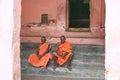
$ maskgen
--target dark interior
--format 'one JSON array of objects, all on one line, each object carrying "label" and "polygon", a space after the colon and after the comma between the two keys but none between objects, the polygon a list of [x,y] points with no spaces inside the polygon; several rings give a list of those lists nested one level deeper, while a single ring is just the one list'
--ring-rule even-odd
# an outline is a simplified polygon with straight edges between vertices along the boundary
[{"label": "dark interior", "polygon": [[89,0],[69,0],[69,28],[89,28],[89,17],[90,13],[89,8]]}]

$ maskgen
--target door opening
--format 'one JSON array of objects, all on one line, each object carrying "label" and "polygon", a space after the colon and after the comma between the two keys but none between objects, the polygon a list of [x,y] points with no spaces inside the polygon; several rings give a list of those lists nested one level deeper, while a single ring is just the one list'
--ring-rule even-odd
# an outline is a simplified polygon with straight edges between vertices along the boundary
[{"label": "door opening", "polygon": [[90,12],[89,8],[90,10],[89,4],[90,0],[69,0],[69,5],[68,3],[69,7],[69,14],[68,12],[69,16],[69,21],[68,19],[69,23],[68,21],[69,24],[68,25],[69,29],[67,30],[71,31],[75,31],[73,32],[80,31],[78,32],[83,31],[90,31],[89,28],[90,21],[89,18]]}]

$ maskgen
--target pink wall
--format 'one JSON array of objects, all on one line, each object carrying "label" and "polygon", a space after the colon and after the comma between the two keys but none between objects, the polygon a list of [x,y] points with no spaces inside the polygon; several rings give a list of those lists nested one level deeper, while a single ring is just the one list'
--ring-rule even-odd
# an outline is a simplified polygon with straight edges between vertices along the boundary
[{"label": "pink wall", "polygon": [[[41,14],[48,14],[49,19],[54,19],[56,23],[55,27],[56,26],[57,27],[61,27],[65,28],[61,31],[65,31],[66,27],[67,27],[66,24],[67,20],[66,22],[67,19],[65,18],[67,18],[66,13],[67,15],[66,10],[67,10],[66,7],[67,6],[66,3],[67,0],[51,0],[53,1],[49,0],[22,0],[22,18],[21,16],[22,25],[26,24],[27,23],[40,23],[41,21]],[[105,4],[104,0],[90,0],[90,28],[92,29],[92,33],[95,29],[99,29],[97,30],[100,31],[100,27],[104,27],[105,23]],[[51,27],[50,25],[49,27]]]},{"label": "pink wall", "polygon": [[40,23],[41,21],[41,14],[48,14],[50,20],[51,19],[55,19],[56,21],[57,7],[56,8],[57,4],[56,4],[58,0],[51,0],[53,1],[49,0],[22,0],[22,19],[21,17],[22,24],[33,22],[35,22]]},{"label": "pink wall", "polygon": [[[48,14],[49,18],[49,19],[53,19],[57,20],[58,23],[56,24],[60,25],[64,24],[62,25],[65,26],[66,14],[66,0],[51,0],[53,1],[49,0],[22,0],[22,24],[28,23],[31,22],[38,22],[38,24],[41,20],[41,14],[45,14],[44,13]],[[104,0],[91,0],[90,5],[90,26],[93,27],[104,26],[105,16],[105,4]]]},{"label": "pink wall", "polygon": [[[22,14],[21,21],[22,25],[21,30],[21,36],[37,36],[39,37],[43,35],[45,36],[54,37],[58,36],[59,37],[60,35],[64,35],[68,37],[74,37],[74,34],[75,33],[66,31],[67,27],[66,24],[67,12],[66,6],[67,8],[66,2],[67,0],[36,0],[22,0]],[[101,29],[101,27],[104,27],[105,21],[105,7],[104,0],[90,0],[90,26],[91,32],[76,32],[76,34],[79,35],[75,37],[80,37],[82,36],[88,38],[96,38],[101,37],[99,38],[104,38],[105,34],[104,33],[104,28]],[[47,25],[42,25],[36,24],[38,25],[33,25],[30,27],[26,27],[26,24],[29,23],[40,23],[41,21],[41,14],[45,14],[44,13],[46,14],[47,12],[48,16],[48,20],[53,19],[55,20],[55,23]],[[101,34],[101,36],[97,35],[100,34]],[[102,40],[101,43],[102,41],[104,45],[104,43]],[[88,37],[91,36],[93,37]],[[95,35],[92,35],[93,34]],[[99,37],[96,37],[97,36]]]},{"label": "pink wall", "polygon": [[68,0],[57,0],[57,25],[59,26],[63,26],[65,30],[66,24],[66,22],[65,24],[66,20],[66,16],[67,18],[66,13],[66,1]]},{"label": "pink wall", "polygon": [[90,6],[91,6],[90,14],[91,12],[90,17],[90,25],[91,29],[101,30],[100,29],[100,28],[104,28],[105,26],[105,1],[103,0],[91,0]]},{"label": "pink wall", "polygon": [[22,17],[21,22],[22,20],[22,25],[24,24],[33,22],[36,23],[36,22],[39,23],[41,22],[41,14],[48,14],[48,18],[49,20],[54,19],[57,25],[60,26],[65,26],[65,17],[66,13],[65,15],[66,7],[66,0],[51,0],[53,1],[49,0],[22,0]]},{"label": "pink wall", "polygon": [[[51,0],[53,1],[49,0],[23,0],[22,3],[22,12],[21,23],[22,21],[21,35],[27,36],[30,35],[34,34],[35,37],[36,35],[40,36],[44,34],[46,36],[52,36],[57,35],[57,36],[61,35],[65,33],[65,17],[66,13],[65,15],[66,7],[66,0]],[[25,26],[24,25],[28,23],[40,23],[41,21],[41,14],[45,14],[44,13],[46,14],[47,12],[48,16],[48,20],[52,20],[51,19],[55,20],[55,25],[51,25],[51,24],[47,25],[43,25],[37,27],[39,28],[35,27],[34,26],[34,30],[33,28],[29,28]]]},{"label": "pink wall", "polygon": [[21,25],[20,27],[21,23],[21,4],[18,3],[21,3],[22,0],[14,0],[14,5],[13,3],[14,7],[13,9],[15,10],[13,11],[14,15],[13,18],[14,24],[12,28],[13,28],[12,35],[13,35],[12,38],[12,50],[13,56],[12,54],[13,58],[13,66],[14,64],[13,69],[13,80],[21,80],[21,72],[20,57],[20,33]]}]

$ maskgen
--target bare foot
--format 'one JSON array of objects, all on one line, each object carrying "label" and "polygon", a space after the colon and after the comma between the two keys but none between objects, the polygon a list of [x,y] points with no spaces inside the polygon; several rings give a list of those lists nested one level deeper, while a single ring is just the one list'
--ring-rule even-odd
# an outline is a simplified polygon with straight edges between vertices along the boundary
[{"label": "bare foot", "polygon": [[41,69],[46,69],[46,67],[45,66],[41,66]]}]

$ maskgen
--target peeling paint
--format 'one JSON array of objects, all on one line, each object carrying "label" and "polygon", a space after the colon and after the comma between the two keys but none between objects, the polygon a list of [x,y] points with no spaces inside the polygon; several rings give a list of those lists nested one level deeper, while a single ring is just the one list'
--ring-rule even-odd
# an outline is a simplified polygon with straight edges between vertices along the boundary
[{"label": "peeling paint", "polygon": [[[104,38],[104,28],[100,26],[102,21],[98,20],[100,19],[100,15],[98,15],[102,12],[100,12],[101,8],[100,1],[92,0],[91,1],[92,4],[90,6],[91,11],[90,12],[92,16],[90,16],[90,24],[91,32],[69,32],[65,30],[69,30],[68,27],[67,25],[66,27],[67,22],[66,15],[67,14],[66,11],[67,5],[66,0],[57,0],[53,2],[49,1],[46,3],[47,2],[43,0],[40,0],[44,2],[45,3],[41,3],[37,4],[37,6],[33,4],[37,3],[38,0],[36,1],[30,1],[28,0],[27,1],[23,1],[22,8],[23,9],[22,16],[22,24],[26,24],[27,25],[22,25],[21,31],[21,35],[24,36],[43,36],[41,35],[48,36],[54,36],[54,37],[62,35],[66,35],[68,37],[84,37],[89,38],[87,37],[91,38],[90,36],[94,37],[95,38]],[[42,21],[41,20],[41,16],[39,15],[43,14],[44,13],[48,14],[48,24],[44,25],[39,23]],[[32,11],[27,11],[28,7],[28,6],[32,8],[34,10]],[[44,6],[38,10],[36,7],[40,6],[40,5]],[[28,1],[31,2],[28,5]],[[98,6],[97,8],[94,6]],[[51,4],[47,4],[48,3],[49,3]],[[28,24],[25,23],[30,23]],[[45,6],[47,5],[47,7]],[[103,6],[102,8],[104,8]],[[82,42],[84,42],[83,40]],[[30,26],[27,26],[28,25]]]}]

